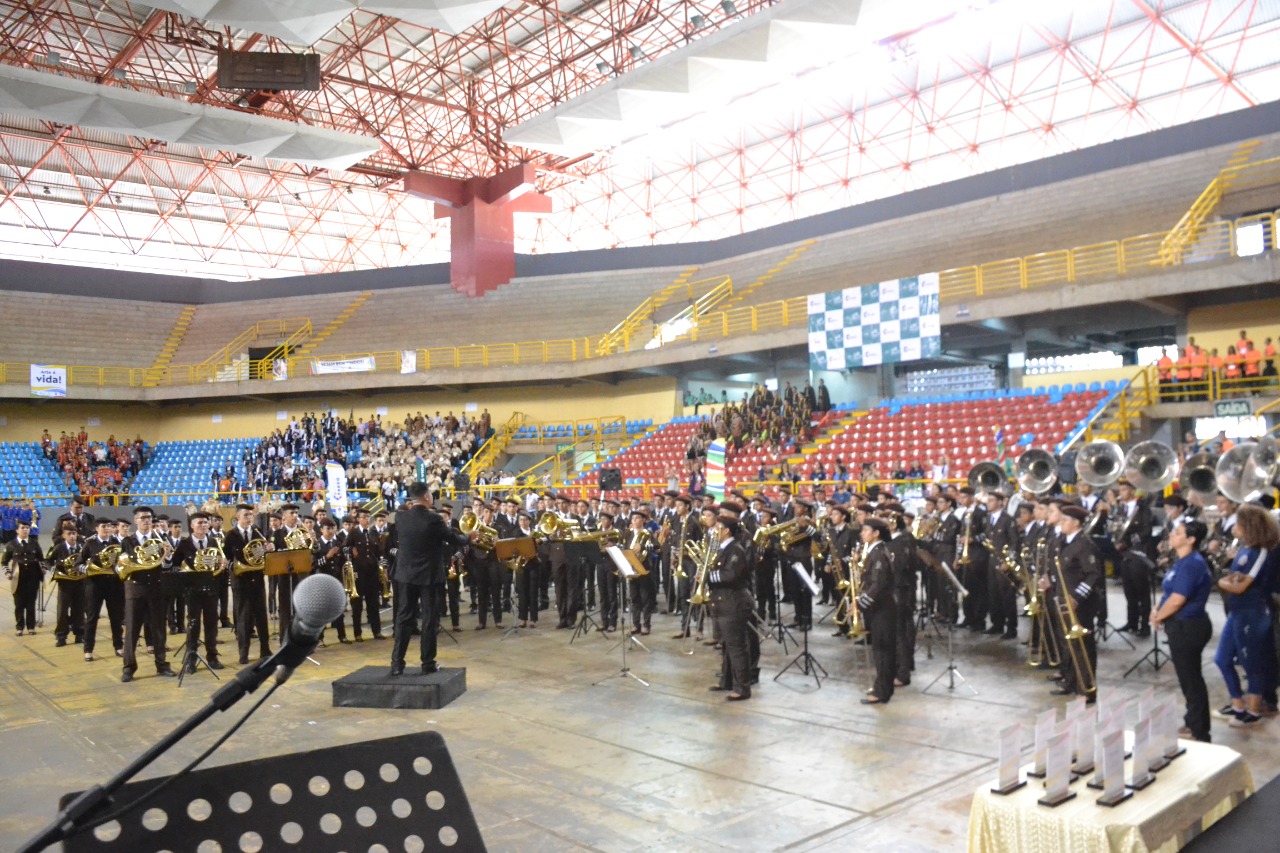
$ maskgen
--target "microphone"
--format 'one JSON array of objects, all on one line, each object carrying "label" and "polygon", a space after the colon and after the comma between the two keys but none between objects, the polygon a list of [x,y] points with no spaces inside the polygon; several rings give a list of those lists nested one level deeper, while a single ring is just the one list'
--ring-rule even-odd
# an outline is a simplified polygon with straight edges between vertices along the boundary
[{"label": "microphone", "polygon": [[277,669],[283,668],[284,672],[279,677],[280,683],[315,650],[323,630],[343,613],[348,599],[342,583],[332,576],[324,574],[311,574],[298,583],[292,595],[293,613],[289,630],[281,646],[274,654],[255,665],[251,670],[258,678],[258,684]]}]

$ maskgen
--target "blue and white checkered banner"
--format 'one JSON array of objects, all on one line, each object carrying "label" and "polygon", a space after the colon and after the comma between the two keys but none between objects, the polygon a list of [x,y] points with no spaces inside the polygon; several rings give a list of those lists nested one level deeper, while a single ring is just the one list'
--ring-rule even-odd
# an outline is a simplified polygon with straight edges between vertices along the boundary
[{"label": "blue and white checkered banner", "polygon": [[939,357],[941,352],[938,273],[927,274],[808,296],[810,365],[813,370],[840,370]]}]

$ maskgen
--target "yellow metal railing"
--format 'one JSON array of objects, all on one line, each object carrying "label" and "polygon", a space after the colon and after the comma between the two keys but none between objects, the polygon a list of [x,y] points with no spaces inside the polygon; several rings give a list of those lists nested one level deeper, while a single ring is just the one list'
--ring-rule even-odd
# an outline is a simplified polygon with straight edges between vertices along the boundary
[{"label": "yellow metal railing", "polygon": [[[1076,282],[1086,278],[1123,277],[1165,268],[1160,249],[1166,233],[1151,233],[1115,241],[941,271],[940,292],[943,301],[973,298]],[[615,346],[602,335],[551,340],[433,347],[417,350],[417,372],[445,369],[467,369],[575,362],[605,357],[649,342],[643,330]],[[243,377],[219,375],[248,340],[260,334],[281,334],[293,324],[306,324],[292,333],[300,339],[310,331],[310,320],[261,320],[204,364],[166,367],[155,373],[148,368],[77,366],[68,368],[69,384],[93,386],[187,385]],[[706,341],[808,325],[807,296],[701,314],[683,338],[690,341]],[[1265,252],[1276,252],[1277,210],[1232,221],[1214,222],[1203,227],[1193,253],[1181,258],[1184,264],[1237,256],[1237,235],[1242,228],[1262,225]],[[308,375],[318,360],[373,359],[375,373],[400,373],[401,350],[375,352],[295,356],[286,359],[289,377]],[[9,362],[0,369],[0,380],[7,383],[29,382],[29,364]]]},{"label": "yellow metal railing", "polygon": [[461,472],[468,475],[473,480],[483,471],[492,466],[497,457],[511,442],[512,438],[516,432],[526,421],[526,416],[522,413],[514,412],[508,420],[502,426],[495,430],[494,435],[488,438],[462,467]]},{"label": "yellow metal railing", "polygon": [[1163,264],[1171,265],[1183,262],[1185,254],[1196,245],[1209,218],[1218,207],[1223,197],[1229,192],[1280,183],[1280,158],[1273,158],[1251,164],[1247,163],[1225,167],[1207,186],[1161,242],[1160,255]]}]

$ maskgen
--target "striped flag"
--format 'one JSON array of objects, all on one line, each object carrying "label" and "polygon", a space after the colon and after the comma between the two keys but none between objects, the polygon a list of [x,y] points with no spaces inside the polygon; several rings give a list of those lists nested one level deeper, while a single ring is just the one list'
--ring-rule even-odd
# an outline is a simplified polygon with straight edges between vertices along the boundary
[{"label": "striped flag", "polygon": [[724,499],[726,480],[726,467],[725,462],[726,446],[723,440],[718,439],[708,444],[706,460],[706,490],[718,502]]}]

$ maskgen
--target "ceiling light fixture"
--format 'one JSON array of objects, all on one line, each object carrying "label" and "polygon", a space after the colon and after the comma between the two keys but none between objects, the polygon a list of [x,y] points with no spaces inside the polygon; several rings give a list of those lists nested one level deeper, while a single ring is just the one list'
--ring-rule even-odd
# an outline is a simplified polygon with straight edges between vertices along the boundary
[{"label": "ceiling light fixture", "polygon": [[630,56],[635,60],[639,60],[645,57],[645,51],[638,45],[632,45],[629,49]]},{"label": "ceiling light fixture", "polygon": [[720,4],[721,9],[725,12],[726,15],[733,16],[737,15],[736,5],[731,0],[723,0]]}]

